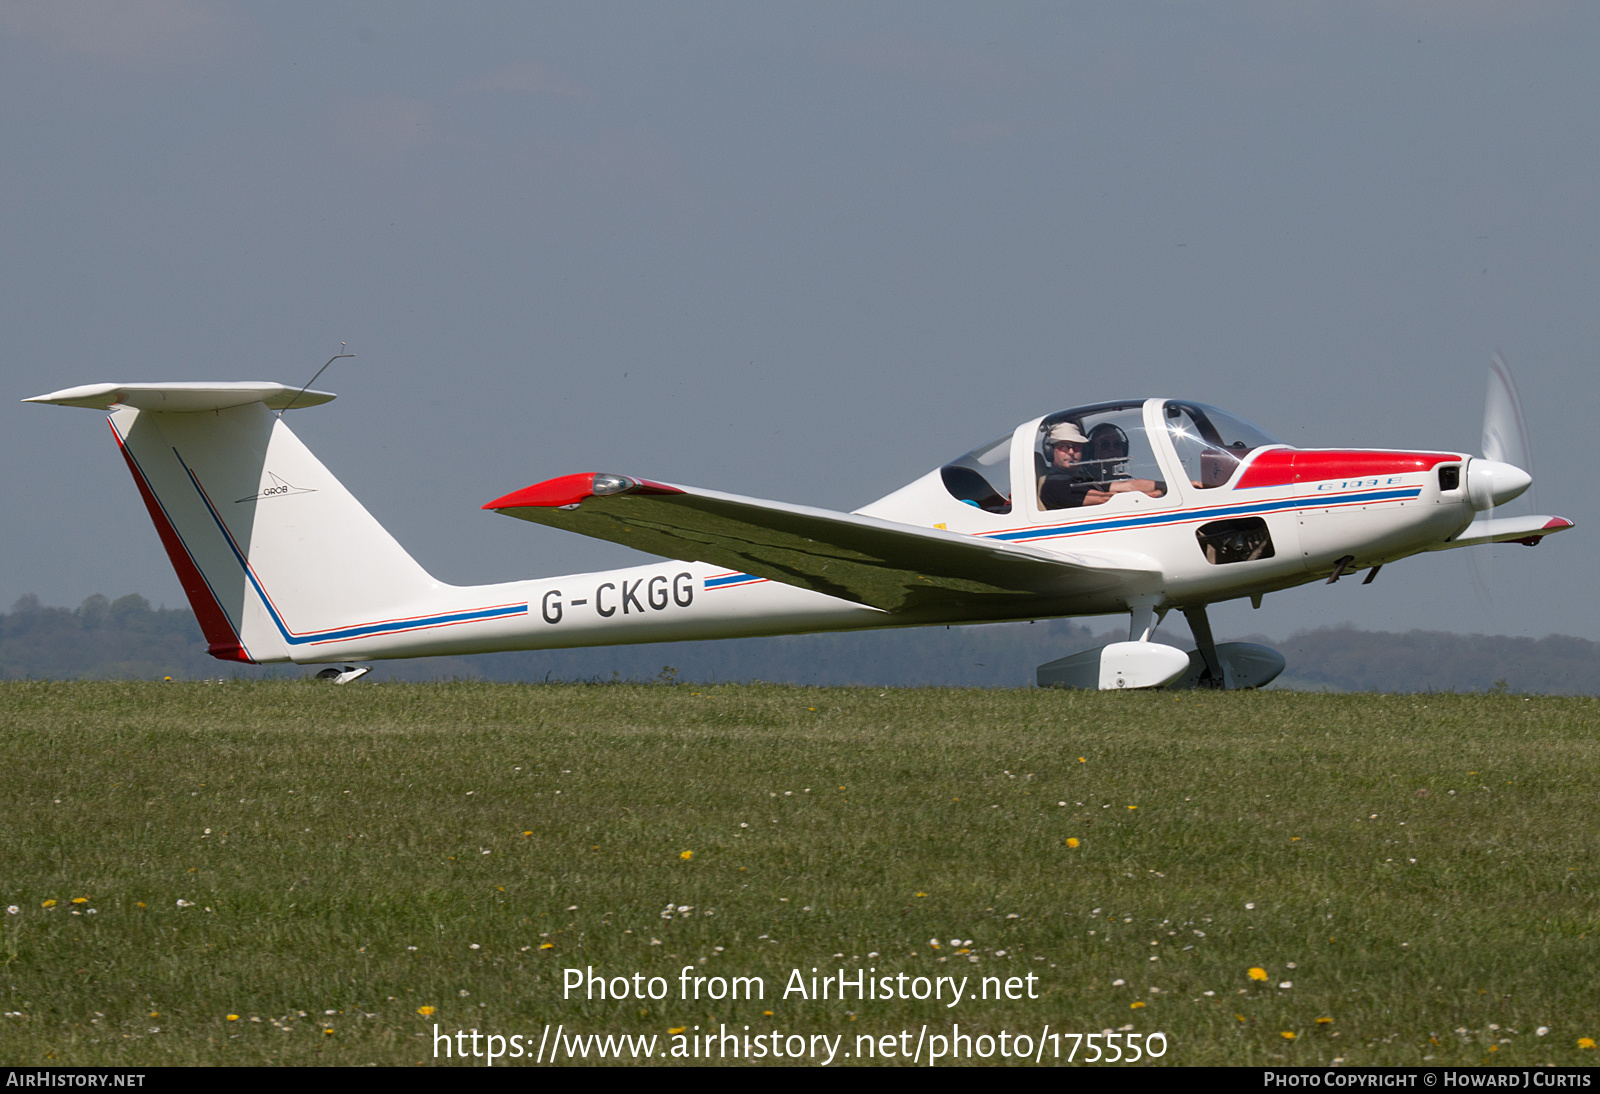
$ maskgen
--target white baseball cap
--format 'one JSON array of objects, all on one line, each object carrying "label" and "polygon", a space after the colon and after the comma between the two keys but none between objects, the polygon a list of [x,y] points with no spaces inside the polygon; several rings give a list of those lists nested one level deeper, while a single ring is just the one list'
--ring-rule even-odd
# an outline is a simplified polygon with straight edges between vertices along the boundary
[{"label": "white baseball cap", "polygon": [[1046,441],[1051,444],[1066,443],[1081,445],[1086,444],[1088,440],[1081,432],[1077,426],[1069,422],[1064,422],[1053,425],[1046,434]]}]

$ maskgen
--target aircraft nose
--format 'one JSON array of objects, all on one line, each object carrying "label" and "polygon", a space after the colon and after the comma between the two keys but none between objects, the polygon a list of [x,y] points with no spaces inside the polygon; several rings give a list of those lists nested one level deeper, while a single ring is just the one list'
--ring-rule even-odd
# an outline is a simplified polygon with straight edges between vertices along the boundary
[{"label": "aircraft nose", "polygon": [[1472,459],[1467,467],[1468,493],[1473,508],[1481,511],[1503,505],[1521,495],[1532,483],[1532,477],[1526,471],[1507,463],[1485,459]]}]

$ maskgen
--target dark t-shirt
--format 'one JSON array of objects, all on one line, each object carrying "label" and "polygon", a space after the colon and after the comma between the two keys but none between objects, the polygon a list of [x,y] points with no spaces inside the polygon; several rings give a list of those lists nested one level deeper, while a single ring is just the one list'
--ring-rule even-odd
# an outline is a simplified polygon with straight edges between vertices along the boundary
[{"label": "dark t-shirt", "polygon": [[1089,469],[1075,468],[1053,470],[1047,473],[1041,485],[1039,493],[1041,505],[1046,509],[1058,509],[1083,506],[1087,492],[1093,489],[1104,489],[1104,484]]}]

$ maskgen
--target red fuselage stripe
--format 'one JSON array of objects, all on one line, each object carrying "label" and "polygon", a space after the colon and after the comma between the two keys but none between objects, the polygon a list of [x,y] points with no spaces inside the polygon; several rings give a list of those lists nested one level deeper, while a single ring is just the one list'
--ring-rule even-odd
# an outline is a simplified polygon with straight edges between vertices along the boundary
[{"label": "red fuselage stripe", "polygon": [[1428,471],[1441,463],[1460,461],[1461,457],[1453,454],[1394,451],[1270,449],[1259,454],[1233,485],[1233,490],[1345,479],[1357,479]]}]

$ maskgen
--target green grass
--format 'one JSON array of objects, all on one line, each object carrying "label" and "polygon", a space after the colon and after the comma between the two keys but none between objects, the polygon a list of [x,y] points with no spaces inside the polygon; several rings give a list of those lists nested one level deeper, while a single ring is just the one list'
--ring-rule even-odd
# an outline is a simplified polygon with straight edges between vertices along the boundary
[{"label": "green grass", "polygon": [[[547,1021],[580,1032],[660,1033],[682,1025],[836,1035],[947,1032],[1163,1030],[1175,1064],[1594,1063],[1577,1039],[1600,1036],[1595,963],[1600,701],[1481,695],[1143,694],[782,687],[46,683],[0,685],[0,728],[8,758],[0,777],[0,901],[21,911],[0,916],[0,1060],[10,1064],[432,1063],[431,1024],[537,1037]],[[792,968],[973,977],[1038,975],[1038,999],[940,1003],[781,999]],[[665,976],[674,990],[664,1002],[562,999],[562,968]],[[707,976],[762,975],[765,1002],[678,1001],[679,970],[688,963]]]}]

